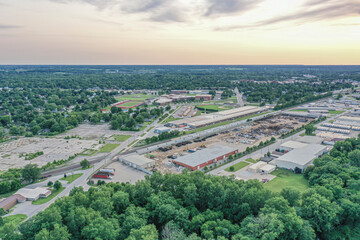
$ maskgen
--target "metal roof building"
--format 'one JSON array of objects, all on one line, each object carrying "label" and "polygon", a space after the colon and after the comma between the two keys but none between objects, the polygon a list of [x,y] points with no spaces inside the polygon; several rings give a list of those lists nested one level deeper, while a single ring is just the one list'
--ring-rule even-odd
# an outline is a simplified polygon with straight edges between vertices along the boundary
[{"label": "metal roof building", "polygon": [[135,154],[131,155],[130,155],[122,157],[119,158],[120,161],[132,167],[140,169],[145,168],[151,167],[155,165],[155,161],[151,159],[145,157],[141,155]]},{"label": "metal roof building", "polygon": [[288,169],[291,170],[295,170],[295,168],[298,168],[302,170],[302,171],[306,169],[306,167],[312,164],[313,160],[318,157],[324,154],[328,150],[327,147],[319,144],[309,144],[302,148],[295,149],[281,156],[275,160],[276,166],[282,168]]},{"label": "metal roof building", "polygon": [[51,194],[51,190],[47,188],[43,187],[38,187],[34,189],[25,188],[19,189],[16,193],[26,198],[26,200],[30,201],[34,201],[41,197],[46,197],[50,195]]},{"label": "metal roof building", "polygon": [[221,145],[215,145],[213,146],[209,146],[208,148],[200,150],[194,153],[189,154],[178,158],[172,161],[174,163],[185,167],[192,170],[196,170],[205,167],[205,166],[227,158],[228,157],[238,152],[238,149],[232,147]]},{"label": "metal roof building", "polygon": [[281,150],[291,151],[291,150],[305,147],[306,146],[308,145],[305,143],[289,140],[291,141],[284,142],[286,143],[281,144],[280,149]]}]

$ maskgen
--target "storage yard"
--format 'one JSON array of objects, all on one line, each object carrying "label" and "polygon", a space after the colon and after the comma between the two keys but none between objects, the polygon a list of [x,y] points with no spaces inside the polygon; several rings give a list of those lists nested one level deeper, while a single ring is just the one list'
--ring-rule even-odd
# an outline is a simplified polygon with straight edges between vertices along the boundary
[{"label": "storage yard", "polygon": [[236,108],[219,112],[188,118],[181,119],[167,123],[166,125],[172,127],[177,127],[177,128],[186,126],[192,128],[197,128],[217,123],[233,119],[239,118],[253,114],[259,113],[265,111],[266,109],[267,108],[262,108],[250,106],[248,106],[244,107]]},{"label": "storage yard", "polygon": [[[176,161],[183,158],[191,158],[194,153],[202,161],[208,162],[212,160],[206,161],[205,153],[204,149],[211,148],[214,146],[219,145],[236,149],[240,152],[245,151],[247,147],[251,147],[257,145],[261,142],[271,139],[271,137],[278,137],[282,134],[288,132],[312,121],[312,118],[297,117],[282,115],[275,115],[260,120],[248,123],[239,127],[203,138],[181,143],[165,148],[161,148],[148,154],[148,157],[150,157],[156,161],[155,168],[163,173],[171,172],[178,173],[185,167],[195,170],[196,166],[185,166],[185,164],[180,164]],[[202,168],[206,165],[198,167]],[[205,154],[203,157],[201,153]],[[216,164],[214,162],[210,164]]]}]

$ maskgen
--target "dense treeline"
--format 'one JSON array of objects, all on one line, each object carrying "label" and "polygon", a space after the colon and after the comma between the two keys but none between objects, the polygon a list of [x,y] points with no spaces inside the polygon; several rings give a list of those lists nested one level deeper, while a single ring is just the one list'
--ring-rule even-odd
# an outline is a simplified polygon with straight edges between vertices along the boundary
[{"label": "dense treeline", "polygon": [[21,225],[18,232],[12,223],[5,224],[0,236],[5,239],[34,239],[38,240],[49,239],[122,239],[134,240],[145,239],[149,240],[162,239],[232,239],[237,240],[270,239],[298,239],[302,240],[313,239],[359,239],[360,235],[360,186],[360,139],[350,139],[336,144],[330,154],[320,159],[315,160],[314,165],[306,170],[305,177],[309,180],[311,188],[302,193],[292,188],[285,188],[278,194],[264,188],[262,183],[255,180],[243,181],[232,178],[208,175],[199,171],[191,173],[161,175],[157,173],[135,185],[114,183],[91,188],[86,193],[81,187],[72,189],[69,197],[59,199],[47,209]]},{"label": "dense treeline", "polygon": [[347,79],[360,80],[359,71],[359,66],[252,66],[0,66],[0,83],[0,87],[8,87],[12,88],[17,87],[63,89],[85,89],[90,88],[109,89],[113,88],[132,89],[185,89],[208,88],[228,88],[232,87],[232,81],[236,81],[244,79],[259,81],[282,81],[294,77],[300,79],[304,79],[304,74],[312,74],[319,76],[320,80],[329,82],[340,79]]}]

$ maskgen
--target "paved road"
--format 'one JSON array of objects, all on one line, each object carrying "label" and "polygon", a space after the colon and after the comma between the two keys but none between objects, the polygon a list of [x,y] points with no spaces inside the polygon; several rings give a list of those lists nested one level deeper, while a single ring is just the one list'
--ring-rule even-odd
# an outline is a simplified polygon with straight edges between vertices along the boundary
[{"label": "paved road", "polygon": [[238,105],[241,107],[245,106],[244,105],[242,93],[240,93],[237,87],[234,89],[234,91],[236,94]]}]

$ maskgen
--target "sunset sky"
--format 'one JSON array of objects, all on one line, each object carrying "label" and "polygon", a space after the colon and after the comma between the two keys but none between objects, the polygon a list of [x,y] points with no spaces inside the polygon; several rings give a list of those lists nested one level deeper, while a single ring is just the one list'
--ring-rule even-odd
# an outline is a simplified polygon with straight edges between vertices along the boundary
[{"label": "sunset sky", "polygon": [[360,0],[0,0],[0,64],[343,64],[360,64]]}]

